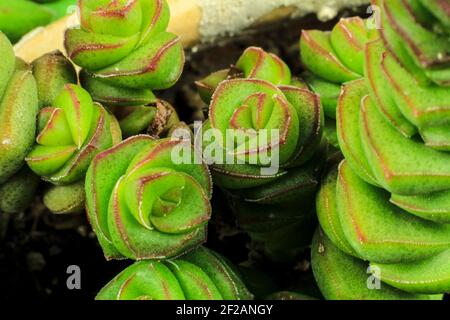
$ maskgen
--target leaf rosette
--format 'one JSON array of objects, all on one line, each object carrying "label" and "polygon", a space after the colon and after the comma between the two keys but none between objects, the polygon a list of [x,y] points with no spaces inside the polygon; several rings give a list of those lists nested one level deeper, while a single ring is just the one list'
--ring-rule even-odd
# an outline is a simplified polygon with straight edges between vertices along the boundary
[{"label": "leaf rosette", "polygon": [[154,101],[152,90],[166,89],[174,85],[181,75],[184,62],[184,52],[179,37],[166,31],[170,17],[169,7],[165,0],[120,0],[116,1],[106,0],[79,0],[81,27],[67,30],[65,36],[65,45],[69,58],[76,64],[83,68],[82,79],[83,84],[93,96],[94,100],[103,103],[125,105],[132,103],[143,104]]},{"label": "leaf rosette", "polygon": [[33,61],[32,65],[33,69],[33,74],[36,80],[38,90],[39,104],[40,109],[41,108],[53,105],[52,104],[61,92],[66,84],[77,84],[78,80],[77,73],[73,64],[59,51],[56,51],[46,54]]},{"label": "leaf rosette", "polygon": [[[389,193],[373,186],[361,179],[345,160],[338,168],[333,169],[326,175],[317,198],[317,210],[321,228],[313,241],[312,256],[312,264],[314,273],[322,292],[327,299],[441,299],[443,294],[450,289],[448,261],[450,250],[450,230],[449,225],[409,213],[389,201]],[[381,290],[370,290],[368,279],[372,279],[372,284]],[[336,279],[353,279],[350,281],[336,281]]]},{"label": "leaf rosette", "polygon": [[[226,189],[246,189],[261,186],[285,176],[288,168],[298,167],[310,160],[318,149],[322,136],[323,111],[318,97],[299,82],[292,78],[290,69],[280,58],[259,48],[251,47],[246,49],[236,64],[229,69],[217,72],[202,80],[197,82],[200,94],[209,105],[209,118],[205,123],[202,131],[208,134],[203,137],[204,154],[211,165],[215,183]],[[273,172],[263,172],[272,165]]]},{"label": "leaf rosette", "polygon": [[71,184],[83,179],[88,167],[96,154],[116,144],[121,141],[121,132],[117,120],[105,109],[99,103],[94,103],[89,93],[79,86],[71,84],[66,84],[60,94],[55,100],[52,107],[46,107],[41,110],[38,116],[38,133],[35,144],[31,151],[26,158],[27,164],[34,172],[45,180],[56,185],[64,185]]},{"label": "leaf rosette", "polygon": [[210,198],[212,190],[210,172],[205,164],[195,164],[194,160],[178,164],[173,158],[179,148],[181,153],[193,149],[189,142],[181,140],[155,140],[148,136],[141,135],[129,138],[122,143],[98,155],[94,160],[87,174],[86,181],[87,207],[90,221],[108,259],[130,258],[135,260],[172,258],[185,253],[206,240],[206,226],[211,214]]},{"label": "leaf rosette", "polygon": [[[338,169],[328,175],[318,196],[317,204],[319,219],[325,236],[316,237],[316,248],[313,252],[313,268],[322,290],[327,298],[360,299],[433,299],[441,297],[432,295],[450,291],[449,271],[444,262],[450,251],[450,210],[448,177],[450,160],[448,152],[427,145],[417,136],[409,137],[391,122],[400,123],[402,113],[397,109],[394,117],[387,118],[382,106],[396,107],[393,91],[379,95],[370,94],[366,84],[380,84],[370,88],[377,94],[386,88],[381,85],[389,85],[389,81],[381,82],[373,75],[390,74],[393,70],[377,71],[384,66],[370,61],[367,65],[372,77],[351,82],[344,85],[339,101],[337,122],[339,142],[346,159]],[[381,280],[383,290],[374,295],[367,290],[365,282],[354,281],[351,286],[339,288],[333,285],[329,277],[345,277],[349,270],[362,276],[369,266],[378,273],[374,275]],[[371,43],[366,47],[369,59],[377,56],[383,59],[389,57],[389,52],[380,51],[379,43]],[[400,80],[406,84],[409,78],[404,77]],[[381,97],[384,104],[374,102]],[[321,252],[321,247],[325,247],[326,252]]]},{"label": "leaf rosette", "polygon": [[97,295],[96,300],[247,300],[252,299],[252,294],[248,291],[234,267],[224,258],[211,250],[202,247],[176,260],[169,260],[164,262],[148,261],[137,262],[123,271],[104,287]]}]

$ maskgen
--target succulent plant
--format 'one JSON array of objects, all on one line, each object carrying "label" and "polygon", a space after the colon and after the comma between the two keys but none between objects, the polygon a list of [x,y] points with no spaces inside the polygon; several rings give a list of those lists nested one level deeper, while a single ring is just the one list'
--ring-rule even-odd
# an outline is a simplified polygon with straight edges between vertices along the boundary
[{"label": "succulent plant", "polygon": [[377,32],[370,29],[367,21],[359,17],[351,17],[349,18],[342,18],[331,31],[309,30],[303,30],[300,42],[300,50],[302,63],[307,70],[302,77],[314,92],[320,95],[321,101],[324,109],[325,119],[325,135],[334,146],[338,147],[335,122],[337,104],[342,84],[346,82],[358,79],[364,77],[364,49],[367,42],[377,37]]},{"label": "succulent plant", "polygon": [[84,69],[81,75],[81,81],[83,85],[91,94],[95,101],[109,105],[146,105],[155,101],[155,97],[152,91],[169,88],[179,79],[183,68],[184,60],[184,52],[179,37],[166,31],[170,16],[169,8],[165,0],[134,0],[130,1],[92,0],[79,1],[81,27],[67,30],[65,36],[65,45],[69,58],[76,64]]},{"label": "succulent plant", "polygon": [[[113,146],[121,141],[121,131],[116,118],[99,104],[93,102],[89,94],[82,88],[73,84],[65,84],[51,106],[42,108],[38,116],[38,133],[35,144],[26,157],[26,162],[32,171],[46,181],[56,186],[49,191],[65,197],[59,199],[49,195],[45,197],[47,206],[57,213],[68,213],[78,210],[83,207],[83,188],[67,188],[68,185],[76,184],[83,181],[87,170],[93,158],[100,152]],[[54,190],[61,186],[65,186],[59,192]],[[63,83],[55,81],[57,87]],[[54,94],[50,91],[46,91],[47,95]],[[51,198],[56,201],[52,205]]]},{"label": "succulent plant", "polygon": [[[450,270],[448,263],[450,252],[450,156],[449,152],[450,92],[444,80],[449,68],[442,60],[449,54],[441,47],[440,34],[412,39],[398,22],[407,23],[410,30],[425,32],[427,19],[435,13],[434,24],[442,23],[437,13],[426,10],[422,1],[376,1],[380,5],[383,24],[381,39],[370,41],[364,48],[364,78],[344,84],[337,107],[337,123],[339,143],[346,160],[327,174],[317,198],[317,209],[321,227],[313,242],[312,263],[316,278],[325,297],[329,299],[440,299],[443,293],[450,291]],[[379,283],[372,291],[368,285],[368,278]],[[434,61],[431,70],[426,62]]]},{"label": "succulent plant", "polygon": [[218,254],[203,247],[199,247],[198,249],[175,260],[169,260],[161,262],[153,261],[143,261],[137,262],[127,268],[106,285],[98,294],[96,299],[101,300],[252,300],[252,294],[248,291],[234,267],[224,258]]},{"label": "succulent plant", "polygon": [[75,4],[77,0],[65,0],[45,1],[16,0],[12,1],[8,0],[0,0],[0,30],[5,33],[11,42],[15,43],[24,35],[29,32],[38,27],[46,25],[55,20],[69,13],[67,10],[70,6]]},{"label": "succulent plant", "polygon": [[297,292],[289,291],[279,291],[281,292],[277,292],[273,293],[266,297],[266,300],[271,300],[290,301],[300,301],[317,300],[316,298],[303,294]]},{"label": "succulent plant", "polygon": [[38,97],[36,83],[29,66],[21,60],[16,58],[11,44],[4,34],[0,32],[0,54],[2,61],[0,68],[0,118],[2,123],[0,130],[0,211],[13,212],[20,211],[26,208],[32,199],[39,180],[25,168],[25,158],[33,144],[36,127],[36,117],[38,110]]},{"label": "succulent plant", "polygon": [[[312,232],[303,233],[307,239],[299,239],[298,233],[302,226],[310,226],[313,219],[312,209],[310,205],[301,206],[301,210],[293,209],[297,204],[299,198],[305,198],[304,204],[308,204],[307,198],[312,199],[317,187],[321,161],[312,160],[322,149],[321,141],[322,135],[323,112],[318,96],[305,88],[297,86],[297,81],[292,79],[290,69],[280,58],[259,48],[251,47],[244,51],[236,65],[229,70],[220,71],[197,83],[201,95],[206,102],[210,101],[209,116],[203,127],[204,153],[213,175],[214,183],[230,193],[230,202],[237,216],[240,226],[250,233],[255,241],[262,241],[265,253],[275,259],[287,260],[298,250],[299,244],[307,245]],[[266,171],[270,165],[274,167],[272,172]],[[280,135],[276,137],[270,134],[274,131]],[[215,150],[209,160],[210,150]],[[212,131],[215,137],[207,137]],[[223,137],[216,140],[216,135]],[[235,136],[229,134],[230,130]],[[228,161],[230,156],[233,161]]]},{"label": "succulent plant", "polygon": [[448,66],[450,59],[449,20],[448,7],[447,1],[427,0],[389,1],[378,0],[373,2],[381,8],[381,34],[388,49],[416,79],[420,83],[427,83],[431,80],[435,84],[445,86],[449,86],[450,82],[450,72]]},{"label": "succulent plant", "polygon": [[6,181],[0,185],[0,212],[15,213],[23,211],[30,205],[33,200],[40,181],[39,177],[32,172],[24,165],[20,170]]},{"label": "succulent plant", "polygon": [[27,156],[26,161],[31,169],[45,180],[56,185],[67,185],[83,179],[89,165],[96,154],[118,143],[121,139],[120,129],[116,119],[99,104],[93,102],[89,94],[81,87],[71,84],[66,84],[54,102],[52,107],[46,107],[41,110],[38,117],[38,133],[34,147]]},{"label": "succulent plant", "polygon": [[[118,145],[96,156],[87,174],[86,181],[87,206],[89,219],[107,258],[112,259],[129,258],[137,260],[148,259],[163,259],[176,257],[203,243],[206,238],[206,226],[211,214],[210,200],[212,191],[210,174],[206,165],[195,163],[191,144],[187,141],[171,139],[155,140],[148,136],[133,136]],[[189,161],[178,164],[174,159],[179,153],[181,157],[189,156]]]},{"label": "succulent plant", "polygon": [[155,138],[164,138],[170,136],[172,132],[181,126],[185,126],[184,122],[181,122],[175,109],[171,104],[163,100],[157,99],[154,104],[143,106],[111,106],[110,110],[114,113],[118,120],[124,137],[129,137],[141,134],[148,134]]},{"label": "succulent plant", "polygon": [[36,80],[38,90],[39,104],[40,108],[51,106],[63,89],[65,84],[77,84],[78,80],[76,71],[72,63],[59,51],[55,51],[44,55],[32,62],[33,74]]}]

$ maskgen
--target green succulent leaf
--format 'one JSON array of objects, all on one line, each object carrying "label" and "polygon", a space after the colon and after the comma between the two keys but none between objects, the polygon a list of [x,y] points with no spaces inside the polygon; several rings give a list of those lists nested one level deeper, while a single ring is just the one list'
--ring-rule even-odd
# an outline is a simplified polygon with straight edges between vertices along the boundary
[{"label": "green succulent leaf", "polygon": [[448,261],[450,257],[450,249],[437,255],[425,260],[398,264],[373,264],[373,267],[380,269],[381,279],[386,283],[392,286],[411,293],[432,294],[439,292],[447,292],[450,287],[450,272],[448,264]]},{"label": "green succulent leaf", "polygon": [[338,57],[343,63],[347,67],[358,74],[362,75],[364,66],[364,48],[369,38],[369,33],[366,27],[366,21],[358,17],[350,17],[352,18],[342,19],[336,25],[332,31],[330,37],[331,45],[335,50]]},{"label": "green succulent leaf", "polygon": [[450,189],[450,155],[446,153],[440,152],[427,147],[422,142],[406,138],[400,133],[386,122],[378,110],[370,97],[366,97],[363,101],[360,116],[360,131],[361,139],[365,153],[374,174],[381,185],[392,193],[406,195],[413,195],[436,192]]},{"label": "green succulent leaf", "polygon": [[14,43],[20,40],[21,37],[37,27],[45,25],[51,22],[52,18],[52,11],[47,8],[33,2],[25,0],[16,0],[12,1],[6,0],[0,0],[0,30]]},{"label": "green succulent leaf", "polygon": [[317,213],[320,224],[323,231],[333,243],[334,245],[347,254],[355,257],[359,257],[347,239],[341,224],[337,207],[337,196],[336,192],[338,172],[337,164],[324,176],[321,187],[317,195],[316,201]]},{"label": "green succulent leaf", "polygon": [[[304,140],[300,140],[300,124],[299,115],[302,110],[308,108],[311,116],[317,119],[314,125],[321,121],[321,109],[312,107],[318,104],[313,95],[307,96],[303,89],[287,88],[278,88],[267,81],[255,79],[236,79],[222,82],[216,90],[210,108],[210,120],[204,125],[204,131],[215,128],[225,139],[221,142],[216,142],[224,155],[232,156],[245,163],[231,165],[233,164],[217,165],[213,170],[219,174],[230,176],[228,184],[225,180],[223,187],[233,188],[233,177],[242,181],[245,176],[249,182],[239,185],[240,189],[264,184],[282,174],[264,177],[261,173],[262,161],[260,157],[262,153],[278,152],[274,148],[279,148],[279,161],[282,166],[299,159],[305,146],[309,139],[313,139],[313,145],[317,143],[316,137],[322,132],[312,132],[311,127],[306,128],[311,122],[305,122],[305,130],[309,128],[309,137],[307,134]],[[229,132],[241,132],[249,138],[241,141],[230,136]],[[271,130],[275,130],[279,133],[277,141],[272,141]],[[257,157],[256,165],[251,165],[251,157]],[[259,136],[258,132],[262,132],[265,136]],[[236,187],[240,184],[236,180]],[[282,91],[286,90],[286,96]],[[288,100],[287,95],[290,99],[293,103]],[[215,181],[220,183],[221,179]]]},{"label": "green succulent leaf", "polygon": [[6,182],[9,178],[20,170],[24,163],[24,160],[29,150],[33,144],[36,128],[36,116],[38,112],[38,97],[36,83],[29,67],[23,61],[17,60],[14,56],[13,48],[4,34],[0,32],[0,53],[3,59],[0,69],[0,119],[2,124],[0,128],[0,184]]},{"label": "green succulent leaf", "polygon": [[337,129],[339,145],[344,155],[348,162],[361,178],[374,185],[378,185],[378,184],[364,151],[361,141],[359,129],[360,105],[362,99],[366,94],[367,90],[365,86],[365,82],[361,79],[345,84],[342,89],[342,92],[339,98],[337,113]]},{"label": "green succulent leaf", "polygon": [[266,52],[260,48],[254,47],[249,47],[244,52],[236,64],[236,67],[243,72],[245,78],[255,78],[268,81],[276,85],[290,85],[291,81],[291,71],[284,61],[283,61],[277,56]]},{"label": "green succulent leaf", "polygon": [[368,90],[376,102],[379,110],[385,118],[388,121],[403,134],[408,137],[412,136],[417,132],[417,128],[407,120],[397,105],[391,92],[392,88],[389,86],[389,82],[381,66],[384,55],[386,51],[383,42],[380,40],[369,43],[366,47],[365,54],[366,55],[365,76]]},{"label": "green succulent leaf", "polygon": [[310,71],[326,80],[336,83],[341,83],[357,79],[362,76],[356,72],[352,70],[347,66],[342,63],[339,59],[331,41],[331,35],[332,34],[316,30],[303,30],[300,45],[302,63],[307,66]]}]

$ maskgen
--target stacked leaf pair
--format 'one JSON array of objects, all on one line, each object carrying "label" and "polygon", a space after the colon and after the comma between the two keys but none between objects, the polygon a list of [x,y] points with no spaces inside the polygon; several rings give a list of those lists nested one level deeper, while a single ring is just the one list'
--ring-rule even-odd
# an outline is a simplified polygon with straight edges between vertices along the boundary
[{"label": "stacked leaf pair", "polygon": [[336,108],[341,89],[343,83],[361,78],[364,74],[364,48],[367,42],[377,37],[376,27],[371,20],[365,20],[359,17],[353,17],[349,18],[342,18],[335,26],[331,32],[315,30],[303,30],[300,42],[301,62],[307,70],[302,76],[310,88],[315,92],[320,95],[324,110],[325,116],[325,123],[324,134],[332,145],[339,148],[336,130]]},{"label": "stacked leaf pair", "polygon": [[148,128],[153,135],[151,124],[166,116],[165,121],[172,121],[169,115],[176,116],[171,108],[165,108],[166,104],[156,98],[152,91],[166,89],[174,85],[181,75],[185,58],[179,36],[166,31],[170,18],[169,6],[165,0],[103,1],[80,1],[80,27],[67,30],[65,36],[65,48],[70,59],[83,69],[80,75],[81,84],[90,92],[94,100],[108,106],[119,118],[125,137],[145,132]]},{"label": "stacked leaf pair", "polygon": [[[83,89],[69,85],[55,103],[62,106],[66,116],[58,122],[61,111],[57,109],[42,112],[47,124],[38,137],[39,146],[32,152],[29,162],[52,182],[65,182],[90,169],[86,178],[87,207],[90,220],[108,259],[118,258],[145,259],[160,259],[173,258],[201,244],[206,238],[206,224],[211,213],[209,201],[211,193],[209,172],[205,165],[188,164],[176,166],[172,160],[172,151],[182,142],[169,139],[156,140],[146,135],[133,136],[122,143],[117,136],[108,137],[101,134],[101,128],[120,133],[119,123],[111,116],[114,121],[98,120],[107,111],[99,103],[126,113],[122,127],[130,128],[126,125],[136,119],[136,113],[148,120],[138,107],[157,102],[152,90],[170,87],[178,80],[184,61],[184,54],[178,37],[165,31],[169,20],[169,9],[165,0],[141,0],[136,1],[83,1],[79,3],[81,26],[66,31],[65,49],[73,62],[83,67],[80,80],[90,95]],[[87,165],[81,171],[72,166],[73,151],[81,150],[74,159]],[[46,137],[52,133],[59,136],[49,142],[58,142],[57,146],[45,145]],[[60,162],[66,164],[54,171],[48,173],[47,159],[52,166]],[[87,157],[82,153],[85,149],[89,151],[96,149],[104,152]],[[100,149],[92,145],[108,141],[109,146]],[[42,152],[55,154],[58,158],[40,157]]]},{"label": "stacked leaf pair", "polygon": [[339,143],[346,160],[328,171],[317,199],[317,208],[321,229],[317,233],[313,243],[312,262],[315,275],[324,296],[329,299],[436,299],[441,294],[450,291],[450,271],[448,263],[450,256],[450,163],[449,142],[450,126],[449,51],[448,24],[450,17],[445,12],[446,1],[377,1],[381,14],[380,39],[370,41],[364,48],[364,78],[344,83],[337,107],[337,126]]}]

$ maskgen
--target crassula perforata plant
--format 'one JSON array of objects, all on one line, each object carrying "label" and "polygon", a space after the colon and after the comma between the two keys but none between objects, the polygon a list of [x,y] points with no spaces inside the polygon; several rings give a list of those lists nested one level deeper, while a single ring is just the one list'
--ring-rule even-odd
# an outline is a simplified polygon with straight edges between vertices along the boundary
[{"label": "crassula perforata plant", "polygon": [[[317,198],[317,209],[321,226],[313,242],[312,263],[318,284],[327,299],[437,299],[450,290],[450,270],[448,262],[450,257],[450,178],[449,130],[450,92],[445,77],[449,69],[443,61],[448,58],[448,51],[442,49],[443,35],[435,34],[431,36],[426,26],[434,24],[437,30],[445,30],[442,12],[428,11],[423,1],[376,1],[382,10],[382,38],[367,43],[364,49],[364,78],[345,83],[340,96],[337,111],[337,122],[339,142],[346,160],[328,172]],[[370,265],[370,270],[380,282],[381,290],[371,290],[367,286],[367,269]],[[416,31],[419,38],[412,40],[412,35],[404,27]],[[355,276],[351,282],[335,281]],[[427,61],[435,65],[430,71]]]},{"label": "crassula perforata plant", "polygon": [[176,257],[202,244],[206,239],[206,226],[211,214],[210,198],[212,190],[210,172],[205,164],[195,164],[194,159],[188,163],[178,163],[172,158],[181,150],[192,150],[191,142],[175,139],[155,140],[148,136],[133,136],[118,145],[96,156],[87,174],[86,183],[87,206],[89,219],[107,258],[112,259],[128,258],[137,260],[148,259],[163,259]]},{"label": "crassula perforata plant", "polygon": [[161,262],[153,261],[143,261],[137,262],[126,269],[117,276],[98,293],[96,299],[101,300],[247,300],[252,299],[252,295],[246,288],[235,269],[228,261],[218,254],[208,249],[201,247],[178,259]]},{"label": "crassula perforata plant", "polygon": [[[88,92],[79,86],[72,84],[66,84],[51,106],[42,108],[38,116],[38,132],[35,145],[26,157],[26,162],[31,169],[45,181],[58,186],[65,186],[83,182],[87,170],[92,160],[96,154],[111,147],[121,141],[121,132],[117,120],[105,109],[99,104],[93,102]],[[71,193],[80,188],[68,190],[66,202],[56,203],[49,209],[59,212],[68,212],[83,207],[82,196],[78,195],[71,199]]]},{"label": "crassula perforata plant", "polygon": [[31,67],[15,57],[12,45],[4,34],[0,32],[0,56],[2,60],[0,67],[0,119],[2,124],[0,130],[0,211],[13,212],[20,211],[26,208],[33,197],[39,179],[27,169],[24,160],[29,150],[33,144],[36,127],[36,116],[38,112],[38,96],[36,82],[31,71]]},{"label": "crassula perforata plant", "polygon": [[[311,160],[321,149],[323,113],[319,97],[292,78],[290,69],[280,58],[259,48],[251,47],[244,52],[234,67],[213,74],[197,83],[201,95],[205,101],[209,103],[209,119],[203,124],[203,132],[215,132],[222,139],[213,139],[217,152],[209,161],[215,184],[228,191],[231,196],[231,202],[242,227],[251,233],[254,239],[263,240],[266,253],[280,259],[289,259],[283,248],[299,247],[299,242],[306,244],[303,238],[297,237],[299,224],[303,225],[311,223],[311,206],[306,205],[313,197],[318,184],[317,176],[320,170],[321,161]],[[287,239],[287,232],[291,235],[290,247],[281,244],[280,235]],[[300,199],[305,199],[301,212],[291,210]],[[208,158],[209,142],[204,137],[204,153]],[[263,171],[272,166],[274,170],[269,173]],[[227,159],[230,155],[236,160],[229,163]],[[227,135],[230,131],[236,134],[236,137]],[[268,155],[268,161],[263,160],[261,156]],[[224,156],[217,161],[216,155]],[[270,136],[275,131],[279,136]]]},{"label": "crassula perforata plant", "polygon": [[95,101],[109,105],[144,105],[154,102],[155,98],[152,91],[169,88],[179,79],[183,68],[184,60],[184,52],[179,37],[166,31],[170,17],[169,7],[165,0],[135,0],[129,1],[121,0],[117,1],[105,0],[85,0],[79,1],[80,17],[81,23],[80,27],[67,30],[65,36],[65,47],[70,58],[73,62],[83,68],[81,79],[82,84],[91,94]]},{"label": "crassula perforata plant", "polygon": [[15,43],[23,36],[37,27],[44,26],[61,17],[68,14],[68,8],[76,3],[77,0],[16,0],[12,1],[8,0],[0,0],[0,30],[5,33],[11,42]]}]

